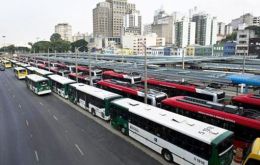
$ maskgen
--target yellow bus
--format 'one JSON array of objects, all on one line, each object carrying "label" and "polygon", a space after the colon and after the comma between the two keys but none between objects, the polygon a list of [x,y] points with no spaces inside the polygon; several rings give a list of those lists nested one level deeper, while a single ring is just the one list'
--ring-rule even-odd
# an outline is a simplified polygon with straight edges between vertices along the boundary
[{"label": "yellow bus", "polygon": [[25,68],[19,67],[17,67],[14,69],[15,75],[18,79],[25,79],[27,75],[27,70]]},{"label": "yellow bus", "polygon": [[2,60],[2,63],[5,68],[11,68],[12,66],[11,62],[6,60]]},{"label": "yellow bus", "polygon": [[245,162],[244,160],[243,165],[260,165],[260,138],[257,138],[252,145],[252,146],[249,150],[247,156],[246,154]]}]

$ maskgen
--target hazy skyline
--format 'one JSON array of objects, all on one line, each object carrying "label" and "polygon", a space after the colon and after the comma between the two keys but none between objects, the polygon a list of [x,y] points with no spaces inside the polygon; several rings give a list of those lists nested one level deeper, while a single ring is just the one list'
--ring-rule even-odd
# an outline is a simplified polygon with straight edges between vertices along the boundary
[{"label": "hazy skyline", "polygon": [[[42,1],[30,0],[9,0],[1,2],[0,11],[0,36],[1,34],[0,43],[1,47],[4,42],[2,36],[6,36],[5,43],[20,45],[25,45],[29,42],[36,42],[37,38],[40,40],[49,40],[50,35],[54,32],[54,26],[58,23],[68,22],[72,27],[73,34],[78,32],[85,33],[85,32],[92,33],[92,9],[95,8],[96,4],[106,0],[46,0]],[[128,2],[136,4],[136,9],[140,11],[143,18],[143,24],[150,23],[153,21],[154,12],[162,7],[169,13],[177,11],[188,15],[188,10],[196,5],[199,11],[204,11],[209,14],[218,18],[218,22],[222,22],[229,23],[231,20],[240,16],[244,13],[250,12],[255,16],[260,16],[260,12],[259,8],[260,4],[260,0],[183,0],[179,1],[175,0],[156,0],[152,1],[144,0],[128,0]]]}]

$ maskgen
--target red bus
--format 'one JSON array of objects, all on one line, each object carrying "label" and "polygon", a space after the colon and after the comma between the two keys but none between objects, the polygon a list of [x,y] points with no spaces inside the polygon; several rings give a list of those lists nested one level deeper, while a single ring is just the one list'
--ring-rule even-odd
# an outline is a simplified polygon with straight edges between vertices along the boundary
[{"label": "red bus", "polygon": [[224,91],[208,87],[203,88],[201,87],[197,87],[194,85],[189,84],[175,81],[174,82],[157,80],[155,79],[148,79],[147,82],[149,88],[151,88],[159,90],[165,92],[169,97],[180,96],[189,96],[198,98],[214,102],[223,102],[225,97],[225,93]]},{"label": "red bus", "polygon": [[[82,75],[87,75],[85,76],[89,75],[89,68],[85,66],[78,66],[77,69],[78,69],[78,73],[80,73],[81,71]],[[100,77],[102,74],[102,70],[94,68],[91,68],[91,75],[93,76]],[[73,68],[73,72],[75,73],[76,72],[76,68],[77,67]]]},{"label": "red bus", "polygon": [[82,75],[78,74],[78,75],[75,73],[69,73],[68,75],[68,79],[69,78],[76,81],[76,80],[78,76],[78,82],[81,83],[89,85],[91,84],[95,86],[97,83],[97,82],[101,80],[101,78],[97,77],[92,77],[91,83],[90,84],[90,80],[88,75]]},{"label": "red bus", "polygon": [[127,74],[125,73],[120,73],[116,72],[109,70],[111,71],[104,71],[102,75],[102,78],[105,79],[113,79],[126,82],[133,84],[135,84],[141,82],[142,77],[141,76],[140,74],[136,73]]},{"label": "red bus", "polygon": [[236,96],[232,98],[232,102],[233,104],[238,106],[241,107],[248,109],[255,109],[260,110],[260,95],[248,94],[244,94],[246,95],[242,95]]},{"label": "red bus", "polygon": [[256,137],[260,137],[260,112],[256,110],[246,109],[241,109],[236,106],[230,105],[225,105],[186,96],[178,96],[176,97],[169,98],[162,101],[162,108],[172,112],[180,114],[189,117],[217,126],[233,131],[235,136],[234,139],[234,146],[236,153],[240,152],[242,156]]},{"label": "red bus", "polygon": [[[108,79],[107,80],[103,80],[98,82],[98,86],[104,89],[121,95],[127,97],[134,99],[138,101],[144,102],[144,97],[145,95],[143,86],[134,85],[129,83],[116,80]],[[161,92],[151,89],[149,89],[147,93],[147,103],[151,105],[159,107],[161,103],[161,101],[167,98],[167,94],[163,93],[165,92]]]}]

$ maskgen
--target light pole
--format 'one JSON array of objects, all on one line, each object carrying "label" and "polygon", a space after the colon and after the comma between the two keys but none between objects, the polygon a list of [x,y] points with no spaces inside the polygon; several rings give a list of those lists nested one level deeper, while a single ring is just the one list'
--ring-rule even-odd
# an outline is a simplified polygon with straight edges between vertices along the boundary
[{"label": "light pole", "polygon": [[3,43],[4,53],[5,55],[5,40],[6,36],[2,36],[3,39]]},{"label": "light pole", "polygon": [[87,51],[88,55],[89,67],[89,80],[91,87],[93,85],[92,80],[91,67],[90,54],[89,50]]},{"label": "light pole", "polygon": [[184,70],[185,69],[184,58],[184,54],[185,50],[184,49],[186,48],[181,48],[183,49],[182,52],[182,69]]},{"label": "light pole", "polygon": [[246,46],[244,49],[243,63],[242,73],[244,74],[245,72],[245,68],[246,54]]},{"label": "light pole", "polygon": [[78,48],[75,47],[75,51],[76,59],[75,58],[76,62],[75,60],[76,66],[76,81],[78,84],[78,58],[77,60],[78,56],[78,51],[77,53],[78,49]]},{"label": "light pole", "polygon": [[50,72],[50,63],[49,56],[49,52],[50,48],[48,48],[48,69]]},{"label": "light pole", "polygon": [[144,73],[145,71],[144,76],[145,76],[144,85],[145,90],[144,99],[145,104],[147,104],[147,95],[148,91],[147,86],[147,54],[146,50],[147,48],[145,44],[143,43],[141,43],[143,46],[145,50],[144,51]]}]

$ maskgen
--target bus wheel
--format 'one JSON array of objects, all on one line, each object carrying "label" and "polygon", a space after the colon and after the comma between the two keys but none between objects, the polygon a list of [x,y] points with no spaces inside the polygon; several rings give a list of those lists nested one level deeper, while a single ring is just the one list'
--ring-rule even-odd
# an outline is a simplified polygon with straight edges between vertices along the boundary
[{"label": "bus wheel", "polygon": [[94,116],[96,116],[95,111],[92,107],[91,112],[91,114]]},{"label": "bus wheel", "polygon": [[163,158],[168,162],[172,162],[173,160],[172,154],[167,150],[165,149],[163,149],[162,154]]},{"label": "bus wheel", "polygon": [[121,127],[121,133],[125,135],[126,133],[126,129],[123,127]]}]

